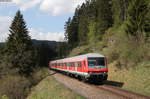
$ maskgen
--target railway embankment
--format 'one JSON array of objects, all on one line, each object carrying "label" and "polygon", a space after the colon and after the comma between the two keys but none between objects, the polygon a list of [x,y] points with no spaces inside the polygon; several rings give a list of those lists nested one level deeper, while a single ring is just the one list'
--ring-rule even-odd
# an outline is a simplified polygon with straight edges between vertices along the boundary
[{"label": "railway embankment", "polygon": [[[150,97],[147,97],[142,95],[136,94],[132,92],[122,90],[121,87],[123,86],[123,83],[121,82],[109,81],[105,82],[102,84],[97,85],[85,82],[79,81],[79,80],[62,74],[57,72],[53,72],[53,71],[39,83],[36,87],[32,89],[31,93],[28,97],[27,99],[38,99],[42,98],[47,99],[82,99],[86,98],[91,99],[149,99]],[[121,88],[117,88],[118,87],[119,87]]]},{"label": "railway embankment", "polygon": [[57,74],[53,75],[54,78],[61,83],[75,92],[86,98],[91,99],[149,99],[150,97],[141,95],[136,93],[121,89],[122,88],[118,88],[114,85],[117,84],[115,85],[119,84],[117,85],[121,84],[120,85],[123,83],[119,82],[111,81],[107,81],[102,84],[100,84],[96,85],[91,83],[78,81],[78,80],[71,77],[69,77],[65,75],[59,74],[61,73],[55,73]]},{"label": "railway embankment", "polygon": [[77,94],[68,88],[66,87],[62,84],[55,80],[55,78],[53,77],[55,74],[56,73],[52,73],[48,74],[42,81],[41,79],[41,82],[31,89],[31,93],[28,95],[27,99],[84,99],[84,97]]}]

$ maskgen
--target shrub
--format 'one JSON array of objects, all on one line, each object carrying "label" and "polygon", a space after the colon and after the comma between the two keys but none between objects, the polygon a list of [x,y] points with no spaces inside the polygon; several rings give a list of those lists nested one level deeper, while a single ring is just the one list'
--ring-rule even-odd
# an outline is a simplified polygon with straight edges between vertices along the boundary
[{"label": "shrub", "polygon": [[34,71],[34,72],[31,77],[32,78],[29,78],[32,84],[32,86],[35,85],[48,75],[48,68],[40,68],[35,70]]},{"label": "shrub", "polygon": [[6,75],[8,76],[4,76],[1,78],[0,87],[0,96],[1,98],[8,97],[10,99],[25,99],[25,98],[27,95],[29,91],[29,87],[32,86],[29,84],[31,84],[28,79],[24,78],[25,77],[18,76]]}]

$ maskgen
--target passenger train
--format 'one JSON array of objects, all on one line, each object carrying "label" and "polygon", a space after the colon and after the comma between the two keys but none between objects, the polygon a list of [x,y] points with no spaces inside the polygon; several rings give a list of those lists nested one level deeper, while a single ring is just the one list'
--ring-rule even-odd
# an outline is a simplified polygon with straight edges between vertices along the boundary
[{"label": "passenger train", "polygon": [[82,55],[66,58],[52,61],[49,62],[49,68],[55,70],[66,73],[67,74],[74,75],[76,77],[87,80],[95,80],[102,81],[107,80],[108,75],[107,72],[108,72],[107,61],[106,57],[100,54],[96,53],[90,53]]}]

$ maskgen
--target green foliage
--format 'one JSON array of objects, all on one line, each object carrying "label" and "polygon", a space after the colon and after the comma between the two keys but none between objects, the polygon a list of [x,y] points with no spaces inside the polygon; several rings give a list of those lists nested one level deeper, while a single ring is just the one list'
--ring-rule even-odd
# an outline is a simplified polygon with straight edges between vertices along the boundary
[{"label": "green foliage", "polygon": [[148,61],[150,58],[150,52],[149,54],[150,47],[148,42],[139,42],[138,46],[137,48],[137,43],[132,39],[128,38],[128,37],[124,29],[125,25],[123,25],[119,28],[115,29],[113,29],[110,31],[108,31],[114,34],[110,36],[108,41],[109,47],[107,48],[103,51],[106,56],[108,56],[109,63],[111,63],[115,61],[117,62],[117,65],[116,66],[121,69],[127,68],[131,68],[136,67],[139,62]]},{"label": "green foliage", "polygon": [[120,26],[122,23],[123,25],[123,23],[127,18],[127,11],[129,3],[130,0],[112,0],[112,10],[113,14],[114,26]]},{"label": "green foliage", "polygon": [[[112,7],[111,0],[86,0],[86,2],[84,3],[76,9],[76,10],[73,17],[68,19],[65,26],[65,34],[66,39],[68,42],[69,49],[71,49],[79,45],[87,45],[90,40],[88,39],[94,39],[98,40],[102,39],[103,35],[108,28],[112,26],[113,22],[112,18],[112,14],[111,7]],[[90,38],[89,36],[91,35],[95,35],[96,38],[92,37]]]},{"label": "green foliage", "polygon": [[35,57],[36,61],[36,69],[38,67],[42,67],[46,66],[47,67],[49,63],[49,61],[53,58],[57,56],[56,51],[53,51],[55,50],[51,48],[49,44],[48,46],[48,42],[41,42],[41,44],[39,44],[39,45],[35,47],[35,51],[36,55],[35,54],[36,59]]},{"label": "green foliage", "polygon": [[146,30],[145,32],[146,27],[145,27],[147,23],[146,21],[147,21],[146,15],[148,14],[149,8],[148,3],[150,2],[147,0],[132,0],[130,3],[128,10],[128,16],[126,24],[126,32],[128,33],[129,37],[130,35],[134,37],[136,42],[140,41],[144,39],[145,39],[145,34]]},{"label": "green foliage", "polygon": [[112,17],[112,13],[111,8],[112,10],[112,5],[111,0],[97,0],[96,4],[97,2],[97,9],[98,13],[96,14],[98,14],[96,20],[97,24],[96,28],[97,32],[97,36],[99,36],[102,40],[102,37],[105,32],[108,28],[112,26],[113,22]]},{"label": "green foliage", "polygon": [[32,71],[32,69],[34,65],[34,55],[33,48],[30,36],[28,35],[28,31],[24,20],[23,17],[23,15],[19,12],[21,11],[18,11],[15,16],[10,27],[10,33],[6,43],[5,52],[6,57],[4,59],[6,66],[7,66],[8,63],[10,67],[9,66],[10,70],[12,68],[16,68],[18,70],[19,74],[25,75],[27,76],[28,74],[29,76]]},{"label": "green foliage", "polygon": [[30,77],[29,78],[32,85],[32,86],[36,85],[47,76],[49,75],[49,71],[48,68],[36,68],[34,71],[33,75]]},{"label": "green foliage", "polygon": [[90,22],[89,26],[88,39],[88,43],[90,44],[91,43],[95,43],[97,39],[96,38],[96,30],[95,25],[96,27],[96,22],[92,22],[94,21]]},{"label": "green foliage", "polygon": [[76,13],[73,17],[71,21],[71,18],[69,18],[65,25],[65,38],[68,42],[68,46],[70,49],[74,48],[74,45],[75,47],[78,43],[78,23],[79,25],[78,18],[78,9],[76,9]]}]

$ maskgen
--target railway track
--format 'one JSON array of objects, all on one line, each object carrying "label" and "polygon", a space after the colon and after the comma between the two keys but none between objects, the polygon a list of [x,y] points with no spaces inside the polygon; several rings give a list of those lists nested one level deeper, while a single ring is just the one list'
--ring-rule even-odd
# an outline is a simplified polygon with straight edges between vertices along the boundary
[{"label": "railway track", "polygon": [[142,95],[129,91],[116,87],[109,85],[105,85],[105,83],[101,85],[96,85],[90,84],[87,82],[83,82],[91,86],[99,89],[102,90],[112,93],[120,97],[127,99],[150,99],[150,97]]},{"label": "railway track", "polygon": [[129,99],[150,99],[150,97],[142,95],[129,91],[118,88],[113,86],[107,85],[103,85],[101,86],[97,86],[101,89],[102,89],[112,92],[112,93],[120,95],[125,97]]},{"label": "railway track", "polygon": [[59,73],[56,73],[53,75],[56,80],[63,84],[70,89],[83,96],[86,98],[91,99],[150,99],[150,97],[141,95],[136,93],[131,92],[126,90],[109,85],[105,85],[105,83],[101,85],[96,85],[86,82],[82,82],[76,79]]}]

